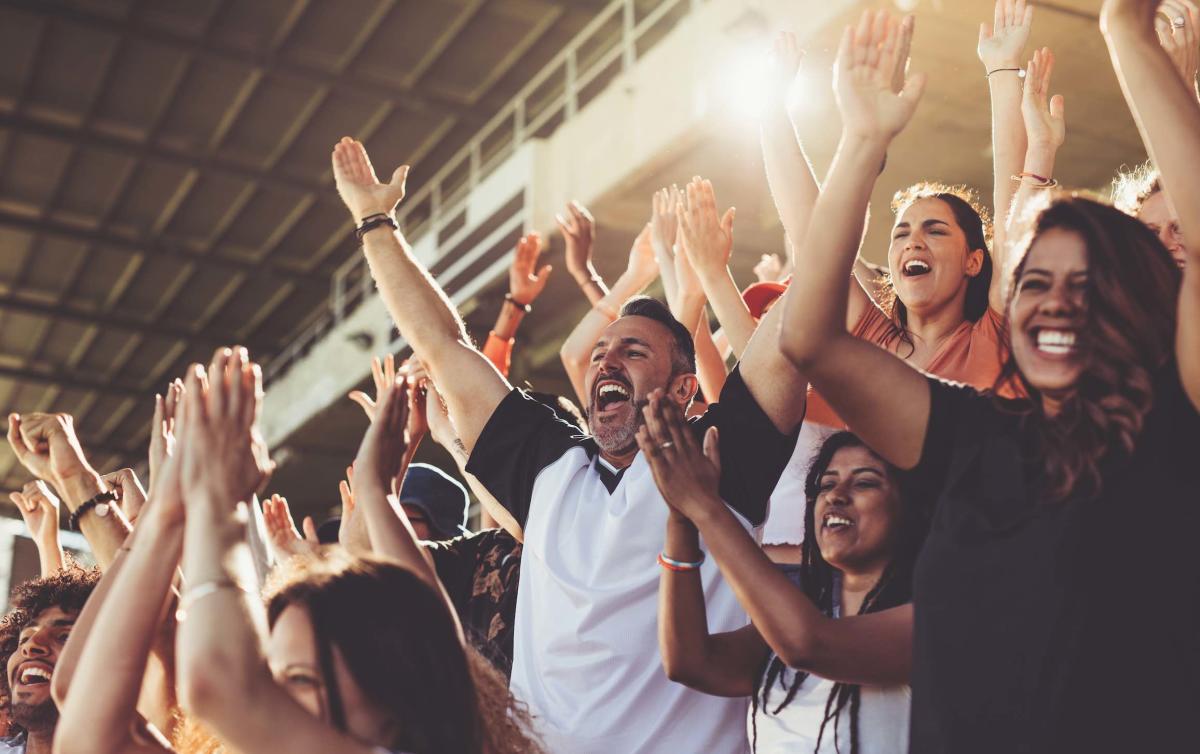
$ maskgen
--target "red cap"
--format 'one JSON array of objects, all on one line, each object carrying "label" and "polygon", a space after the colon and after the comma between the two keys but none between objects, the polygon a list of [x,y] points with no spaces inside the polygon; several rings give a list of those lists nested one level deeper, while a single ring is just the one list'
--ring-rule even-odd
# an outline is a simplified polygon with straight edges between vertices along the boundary
[{"label": "red cap", "polygon": [[782,283],[765,281],[752,284],[742,292],[742,298],[755,320],[761,319],[767,307],[782,295],[787,290],[787,283],[791,281],[790,277]]}]

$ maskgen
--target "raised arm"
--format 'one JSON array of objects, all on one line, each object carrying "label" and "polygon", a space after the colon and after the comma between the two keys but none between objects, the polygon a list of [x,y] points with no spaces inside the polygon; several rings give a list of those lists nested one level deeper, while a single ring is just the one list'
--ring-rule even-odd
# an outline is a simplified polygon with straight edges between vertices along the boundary
[{"label": "raised arm", "polygon": [[[609,291],[592,306],[569,335],[560,348],[560,357],[577,396],[584,406],[589,402],[584,389],[584,379],[595,343],[607,327],[614,321],[625,302],[645,289],[659,272],[651,240],[651,229],[648,223],[636,238],[630,251],[628,266]],[[457,427],[459,420],[456,407],[452,402],[449,407]],[[436,383],[442,385],[436,374],[430,374]]]},{"label": "raised arm", "polygon": [[377,178],[362,144],[347,137],[337,144],[333,153],[333,171],[338,191],[358,227],[366,223],[371,229],[361,233],[364,252],[383,301],[399,331],[416,353],[424,358],[432,374],[448,386],[447,398],[455,408],[455,417],[461,417],[461,439],[471,448],[494,410],[511,388],[490,362],[473,346],[455,309],[436,282],[414,257],[402,234],[388,223],[375,221],[391,218],[395,208],[404,195],[407,166],[396,169],[389,183],[382,183]]},{"label": "raised arm", "polygon": [[925,378],[894,355],[850,335],[846,330],[847,286],[843,283],[852,266],[863,217],[883,159],[892,140],[909,121],[923,92],[925,79],[920,73],[910,77],[898,95],[890,85],[894,71],[907,62],[899,58],[900,27],[888,13],[867,11],[857,25],[845,29],[835,65],[835,91],[843,123],[843,134],[815,212],[823,221],[810,225],[808,236],[801,242],[807,274],[795,276],[776,311],[783,309],[783,328],[778,331],[782,350],[856,433],[888,461],[902,468],[912,468],[919,459],[929,415],[930,397]]},{"label": "raised arm", "polygon": [[186,505],[183,566],[188,586],[180,602],[187,616],[180,624],[177,642],[180,698],[185,709],[196,717],[228,747],[249,754],[285,751],[300,754],[322,754],[332,751],[371,754],[372,747],[326,724],[299,705],[288,692],[275,683],[262,650],[268,627],[264,606],[254,587],[256,577],[245,537],[246,504],[271,470],[255,422],[261,403],[261,371],[239,350],[218,352],[210,366],[207,385],[203,385],[199,365],[189,369],[179,435],[182,492]]},{"label": "raised arm", "polygon": [[[761,637],[786,664],[834,681],[882,685],[908,682],[911,668],[912,614],[910,606],[836,620],[823,615],[804,593],[795,587],[771,561],[716,494],[719,465],[717,429],[711,427],[701,444],[684,424],[679,411],[656,390],[644,411],[646,422],[637,435],[640,450],[646,455],[656,482],[673,515],[683,516],[693,523]],[[743,662],[749,654],[749,641],[741,636],[736,656]],[[688,646],[693,651],[703,651],[704,644],[693,628]],[[681,551],[694,562],[700,559],[699,548]],[[672,574],[663,576],[664,583],[670,578],[699,580],[697,576]],[[680,626],[670,626],[676,642],[687,640],[678,634]],[[691,621],[695,621],[695,606],[691,607]],[[669,628],[660,628],[660,638]],[[733,681],[719,676],[715,680]]]},{"label": "raised arm", "polygon": [[60,542],[59,527],[59,499],[42,480],[35,480],[26,484],[21,492],[10,493],[10,499],[17,507],[38,550],[41,576],[46,578],[61,569],[64,562],[64,552]]},{"label": "raised arm", "polygon": [[1016,187],[1013,177],[1021,173],[1026,155],[1026,130],[1021,115],[1022,91],[1021,84],[1023,53],[1031,31],[1034,8],[1024,0],[995,0],[993,24],[981,23],[977,52],[984,67],[990,94],[992,120],[993,188],[993,264],[997,272],[993,275],[989,292],[989,304],[994,311],[1004,312],[1003,275],[998,272],[1007,268],[1008,248],[1006,238],[1007,217],[1012,205]]},{"label": "raised arm", "polygon": [[1200,81],[1197,76],[1200,72],[1200,31],[1194,23],[1189,23],[1189,9],[1188,0],[1163,0],[1155,18],[1155,26],[1162,47],[1168,53],[1175,68],[1186,87],[1200,99]]},{"label": "raised arm", "polygon": [[590,303],[595,306],[610,290],[595,268],[592,259],[592,253],[595,243],[595,221],[587,208],[577,201],[570,201],[565,208],[565,213],[556,215],[556,221],[565,241],[565,261],[568,271]]},{"label": "raised arm", "polygon": [[[174,597],[171,587],[182,550],[183,518],[178,459],[172,458],[157,468],[156,486],[137,529],[86,605],[80,620],[88,619],[88,626],[76,626],[62,655],[69,667],[57,667],[53,681],[56,699],[60,699],[61,715],[56,733],[55,751],[61,754],[72,752],[153,752],[170,751],[162,734],[168,730],[149,727],[137,709],[139,697],[146,695],[146,671],[153,651],[162,637],[163,620],[175,620],[169,613]],[[155,706],[169,711],[172,700],[159,698]]]},{"label": "raised arm", "polygon": [[517,330],[534,302],[544,290],[553,266],[548,264],[538,268],[537,262],[541,251],[541,237],[535,232],[530,232],[518,241],[509,270],[509,291],[483,349],[483,353],[502,375],[507,378],[511,364],[511,355]]},{"label": "raised arm", "polygon": [[[1171,60],[1159,44],[1154,28],[1158,3],[1154,0],[1106,0],[1102,11],[1101,24],[1118,77],[1147,149],[1160,172],[1163,189],[1175,204],[1188,254],[1180,300],[1177,324],[1176,357],[1184,386],[1194,406],[1200,409],[1200,103],[1172,68]],[[1200,28],[1200,9],[1189,0],[1184,23]]]},{"label": "raised arm", "polygon": [[[111,488],[91,466],[76,435],[72,417],[66,414],[33,413],[20,416],[13,414],[9,417],[8,440],[18,460],[36,477],[50,483],[58,492],[71,513],[75,513],[87,502],[101,499],[96,496],[111,492]],[[116,493],[111,497],[102,499],[108,506],[104,511],[109,515],[99,515],[99,505],[92,505],[79,516],[79,526],[101,568],[107,569],[131,529],[120,509],[115,505]]]}]

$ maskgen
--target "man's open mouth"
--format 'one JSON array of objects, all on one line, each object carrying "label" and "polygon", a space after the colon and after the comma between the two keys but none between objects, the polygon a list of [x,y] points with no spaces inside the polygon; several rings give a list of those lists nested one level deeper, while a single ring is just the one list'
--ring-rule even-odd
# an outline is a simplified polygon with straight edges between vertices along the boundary
[{"label": "man's open mouth", "polygon": [[25,686],[33,686],[51,683],[53,668],[43,663],[30,661],[25,663],[18,667],[15,677],[18,684]]},{"label": "man's open mouth", "polygon": [[595,405],[598,411],[603,412],[620,404],[629,402],[633,398],[630,390],[623,382],[613,379],[606,379],[599,382],[595,390]]}]

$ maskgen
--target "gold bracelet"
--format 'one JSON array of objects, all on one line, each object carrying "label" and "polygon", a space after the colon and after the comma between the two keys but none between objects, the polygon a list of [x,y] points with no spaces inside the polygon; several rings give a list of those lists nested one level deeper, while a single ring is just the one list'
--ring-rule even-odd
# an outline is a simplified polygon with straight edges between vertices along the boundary
[{"label": "gold bracelet", "polygon": [[227,590],[235,590],[243,592],[248,595],[253,593],[247,588],[232,579],[220,579],[200,583],[187,589],[181,597],[176,613],[176,621],[181,623],[186,619],[188,610],[198,602],[214,594]]}]

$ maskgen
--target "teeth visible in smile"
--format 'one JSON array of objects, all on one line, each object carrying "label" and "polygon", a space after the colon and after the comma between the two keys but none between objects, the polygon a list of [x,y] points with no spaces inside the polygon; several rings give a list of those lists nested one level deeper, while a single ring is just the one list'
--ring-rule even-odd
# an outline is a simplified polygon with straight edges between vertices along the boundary
[{"label": "teeth visible in smile", "polygon": [[614,383],[609,383],[602,386],[597,394],[601,397],[614,394],[619,397],[628,398],[629,396],[628,391],[623,387]]},{"label": "teeth visible in smile", "polygon": [[1074,331],[1041,329],[1037,333],[1037,345],[1038,349],[1047,353],[1059,355],[1067,354],[1074,350],[1076,337]]},{"label": "teeth visible in smile", "polygon": [[917,260],[913,259],[906,263],[903,269],[906,274],[911,275],[918,275],[927,273],[931,271],[931,268],[929,264],[921,260]]},{"label": "teeth visible in smile", "polygon": [[19,679],[22,684],[28,684],[33,678],[41,679],[47,682],[51,681],[51,673],[43,668],[34,666],[23,669]]},{"label": "teeth visible in smile", "polygon": [[824,523],[825,527],[830,528],[839,528],[853,525],[853,521],[845,517],[835,514],[830,514],[825,516]]}]

